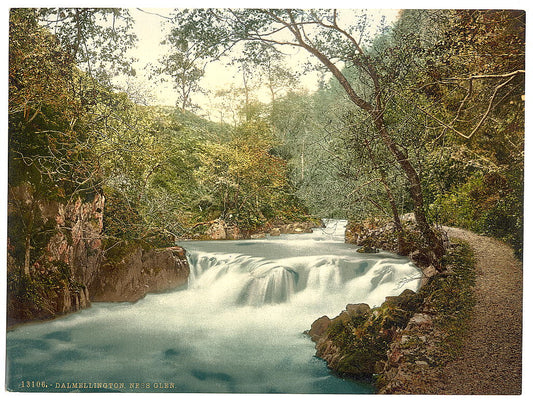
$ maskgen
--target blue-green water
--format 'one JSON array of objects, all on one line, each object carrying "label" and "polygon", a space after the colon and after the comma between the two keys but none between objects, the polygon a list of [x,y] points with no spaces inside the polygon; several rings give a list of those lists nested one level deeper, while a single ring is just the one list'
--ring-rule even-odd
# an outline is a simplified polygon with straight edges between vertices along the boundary
[{"label": "blue-green water", "polygon": [[344,226],[340,222],[306,235],[287,235],[259,240],[191,242],[182,244],[189,252],[191,275],[189,287],[171,292],[149,295],[136,303],[94,303],[91,308],[53,321],[19,326],[7,334],[7,385],[10,390],[59,392],[70,391],[269,393],[373,393],[370,385],[339,379],[331,374],[323,361],[315,357],[314,344],[303,333],[315,319],[325,314],[332,317],[341,312],[347,303],[365,302],[377,306],[389,295],[399,295],[405,288],[418,289],[419,270],[406,260],[389,254],[365,255],[356,253],[354,247],[343,243]]}]

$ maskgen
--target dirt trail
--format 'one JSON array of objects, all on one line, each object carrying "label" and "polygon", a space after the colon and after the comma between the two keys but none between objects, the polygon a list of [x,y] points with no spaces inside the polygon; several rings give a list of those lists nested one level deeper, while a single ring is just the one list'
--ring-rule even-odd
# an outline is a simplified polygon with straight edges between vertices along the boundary
[{"label": "dirt trail", "polygon": [[468,242],[473,249],[477,260],[475,295],[477,300],[462,356],[448,364],[443,371],[443,384],[436,393],[442,394],[481,395],[500,395],[521,394],[522,354],[522,264],[514,258],[512,249],[502,242],[464,230],[455,228],[445,228],[450,238],[457,238]]}]

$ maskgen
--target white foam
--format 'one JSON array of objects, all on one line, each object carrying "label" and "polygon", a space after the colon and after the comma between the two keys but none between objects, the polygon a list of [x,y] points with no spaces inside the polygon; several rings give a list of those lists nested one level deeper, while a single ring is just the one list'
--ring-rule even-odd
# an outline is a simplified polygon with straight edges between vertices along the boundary
[{"label": "white foam", "polygon": [[8,352],[11,376],[39,380],[44,375],[50,381],[106,381],[173,382],[180,386],[176,391],[199,392],[264,392],[274,391],[290,393],[337,392],[351,393],[368,390],[331,376],[323,362],[314,358],[314,344],[302,334],[321,315],[336,316],[348,303],[367,302],[372,306],[380,304],[387,295],[398,295],[405,288],[417,289],[419,272],[409,261],[389,254],[365,255],[356,253],[354,248],[339,241],[342,226],[337,225],[331,233],[324,232],[322,241],[299,238],[317,234],[294,235],[273,240],[190,243],[191,274],[189,287],[185,290],[149,295],[136,303],[96,304],[91,308],[55,321],[22,327],[8,333]]}]

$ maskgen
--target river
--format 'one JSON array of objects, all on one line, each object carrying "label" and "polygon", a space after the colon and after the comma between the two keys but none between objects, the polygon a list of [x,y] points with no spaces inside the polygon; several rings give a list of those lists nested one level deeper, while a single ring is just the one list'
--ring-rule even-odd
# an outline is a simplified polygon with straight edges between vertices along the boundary
[{"label": "river", "polygon": [[366,302],[371,306],[380,305],[388,295],[398,295],[406,288],[417,290],[419,283],[420,271],[406,259],[389,253],[358,254],[355,246],[344,243],[345,221],[328,220],[325,228],[316,228],[309,234],[284,235],[254,240],[222,241],[189,241],[180,244],[188,251],[191,272],[188,287],[169,292],[149,295],[135,303],[93,303],[91,308],[51,321],[20,326],[7,333],[7,386],[12,391],[81,391],[263,393],[373,393],[372,386],[338,378],[331,374],[323,361],[314,356],[314,344],[303,332],[321,315],[336,316],[350,303]]}]

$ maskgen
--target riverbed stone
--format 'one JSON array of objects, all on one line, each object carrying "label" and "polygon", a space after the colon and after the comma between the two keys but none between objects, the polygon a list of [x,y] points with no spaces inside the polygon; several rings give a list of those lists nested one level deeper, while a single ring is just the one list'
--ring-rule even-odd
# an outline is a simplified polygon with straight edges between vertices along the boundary
[{"label": "riverbed stone", "polygon": [[221,220],[216,220],[211,224],[206,233],[209,238],[209,239],[216,240],[221,240],[226,239],[227,236],[226,231],[226,225],[224,221],[224,220],[219,219]]},{"label": "riverbed stone", "polygon": [[281,231],[280,228],[272,228],[272,230],[270,232],[270,236],[279,236],[281,235]]},{"label": "riverbed stone", "polygon": [[323,316],[315,320],[311,326],[311,328],[307,333],[310,337],[312,341],[317,342],[324,334],[331,323],[331,319],[327,316]]},{"label": "riverbed stone", "polygon": [[358,315],[363,315],[369,313],[371,309],[369,305],[365,303],[359,303],[357,304],[349,304],[346,306],[346,310],[349,314]]}]

